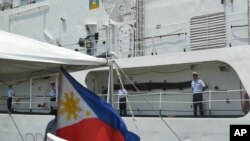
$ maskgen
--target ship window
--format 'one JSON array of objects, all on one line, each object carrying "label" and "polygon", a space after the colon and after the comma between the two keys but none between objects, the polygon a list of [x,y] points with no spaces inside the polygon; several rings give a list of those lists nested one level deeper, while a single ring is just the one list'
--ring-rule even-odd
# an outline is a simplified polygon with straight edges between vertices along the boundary
[{"label": "ship window", "polygon": [[226,45],[226,41],[225,22],[225,16],[224,12],[220,12],[218,13],[209,14],[193,17],[191,18],[190,25],[190,34],[191,50],[194,50],[212,48],[225,47]]}]

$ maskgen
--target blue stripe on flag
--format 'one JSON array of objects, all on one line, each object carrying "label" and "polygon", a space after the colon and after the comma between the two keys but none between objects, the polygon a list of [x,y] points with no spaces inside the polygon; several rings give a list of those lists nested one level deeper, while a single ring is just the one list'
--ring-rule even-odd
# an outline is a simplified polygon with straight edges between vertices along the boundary
[{"label": "blue stripe on flag", "polygon": [[140,141],[140,138],[135,134],[127,130],[127,128],[124,122],[118,114],[118,112],[112,108],[112,106],[106,102],[101,98],[94,93],[83,86],[79,83],[69,74],[62,68],[61,69],[61,70],[65,76],[76,90],[79,94],[85,101],[95,113],[98,117],[100,119],[115,129],[119,130],[123,135],[126,141]]}]

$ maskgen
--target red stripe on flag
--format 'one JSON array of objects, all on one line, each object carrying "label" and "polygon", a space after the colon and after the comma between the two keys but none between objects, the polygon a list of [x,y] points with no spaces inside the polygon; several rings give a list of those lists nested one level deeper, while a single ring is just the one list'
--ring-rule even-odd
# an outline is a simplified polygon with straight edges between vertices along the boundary
[{"label": "red stripe on flag", "polygon": [[57,130],[57,136],[58,136],[69,141],[125,141],[125,140],[122,134],[118,131],[113,128],[102,121],[96,118],[92,118],[88,119],[85,119],[77,123]]}]

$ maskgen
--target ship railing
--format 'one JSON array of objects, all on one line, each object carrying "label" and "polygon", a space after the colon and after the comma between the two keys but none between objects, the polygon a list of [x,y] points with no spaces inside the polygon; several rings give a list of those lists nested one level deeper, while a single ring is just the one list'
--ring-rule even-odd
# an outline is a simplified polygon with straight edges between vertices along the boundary
[{"label": "ship railing", "polygon": [[[104,38],[96,40],[85,41],[85,45],[84,48],[76,50],[77,51],[83,52],[90,55],[95,56],[97,56],[103,53],[106,53],[112,50],[117,47],[114,43],[112,46],[112,44],[107,45],[108,43],[106,42],[112,42],[112,40],[117,40],[115,41],[121,40],[125,40],[130,37],[127,35],[123,36],[121,36],[113,38]],[[88,44],[95,44],[90,47],[89,46]],[[119,44],[121,43],[118,43],[118,46],[120,50],[120,46]],[[108,56],[108,54],[106,54],[106,59]],[[128,47],[131,44],[127,44]]]},{"label": "ship railing", "polygon": [[[147,40],[141,41],[136,41],[135,44],[144,44],[144,47],[146,47],[142,50],[135,50],[136,53],[144,53],[144,55],[149,55],[166,54],[168,49],[168,53],[170,49],[175,49],[175,53],[176,51],[183,52],[190,51],[190,46],[201,45],[204,45],[203,46],[202,49],[206,49],[211,48],[211,45],[209,43],[205,44],[201,43],[191,43],[187,44],[187,39],[190,39],[190,36],[185,32],[181,32],[177,33],[169,35],[165,35],[154,37],[148,37]],[[237,27],[236,25],[231,27],[233,28],[225,31],[229,33],[224,33],[228,35],[229,35],[227,39],[220,39],[216,41],[219,42],[227,44],[228,47],[232,47],[233,45],[232,43],[235,41],[244,41],[243,45],[247,45],[248,43],[249,37],[232,37],[232,35],[231,34],[236,31],[239,32],[248,30],[248,26],[247,28],[240,27],[241,26],[246,26],[244,25],[240,25],[239,24],[240,29],[235,29],[232,27]],[[174,40],[178,40],[180,43],[176,45],[167,44],[167,42],[171,42]],[[162,38],[169,36],[176,36],[168,39],[167,38],[165,39]],[[164,46],[159,46],[159,44],[164,44]]]},{"label": "ship railing", "polygon": [[[213,48],[213,46],[208,43],[210,42],[199,44],[201,43],[190,43],[190,29],[189,22],[181,22],[167,25],[157,25],[156,27],[152,27],[145,29],[145,34],[147,33],[148,37],[144,37],[144,39],[140,40],[131,40],[129,36],[119,36],[112,38],[104,38],[97,41],[105,41],[110,43],[106,46],[106,51],[112,51],[118,53],[120,58],[137,57],[137,54],[150,55],[165,54],[171,52],[182,52],[191,51],[197,49],[204,49]],[[248,23],[249,18],[247,17],[247,13],[237,13],[228,15],[225,22],[225,35],[226,39],[218,39],[217,41],[226,45],[220,47],[229,47],[239,45],[248,45],[249,39],[247,32],[249,28],[247,23]],[[143,49],[139,50],[133,47],[139,45],[143,45]],[[98,53],[98,50],[104,50],[98,45],[94,48]],[[202,47],[200,48],[191,49],[191,46],[195,46],[198,45],[202,45]],[[152,31],[156,30],[159,31],[156,36]],[[93,40],[89,42],[96,42],[96,40]],[[135,30],[135,28],[131,28],[130,30]],[[163,33],[162,36],[158,34]],[[214,47],[218,47],[217,45]]]},{"label": "ship railing", "polygon": [[[159,29],[157,30],[164,30],[164,28],[173,28],[173,26],[176,26],[183,25],[182,27],[178,29],[177,28],[175,32],[171,32],[167,34],[161,35],[153,35],[150,37],[145,37],[145,39],[132,42],[128,40],[127,43],[125,39],[129,37],[130,36],[123,36],[112,38],[99,40],[101,41],[116,40],[114,45],[109,45],[108,50],[112,50],[112,47],[113,48],[118,46],[120,50],[113,50],[114,51],[119,53],[117,54],[125,54],[123,55],[119,55],[120,58],[129,57],[137,57],[133,55],[139,54],[150,55],[155,55],[157,54],[170,52],[172,52],[168,50],[174,49],[175,52],[178,51],[180,52],[191,51],[189,46],[200,45],[200,43],[190,43],[190,36],[188,33],[190,29],[190,27],[182,24],[187,24],[187,21],[186,23],[182,23],[169,25],[164,25]],[[245,27],[248,25],[246,24],[240,24],[237,22],[246,22],[250,19],[248,18],[242,18],[240,19],[232,20],[224,22],[227,24],[227,25],[225,33],[228,37],[225,39],[220,39],[216,41],[225,43],[225,47],[227,46],[229,47],[234,46],[234,43],[240,41],[242,42],[241,45],[246,45],[248,44],[249,36],[242,37],[242,36],[246,35],[240,32],[246,32],[249,27]],[[132,49],[134,44],[136,45],[143,44],[144,48],[141,50]],[[131,50],[128,51],[128,49],[123,50],[120,48],[125,48],[125,46],[130,46]],[[210,47],[209,43],[204,45],[203,49],[209,48]],[[243,35],[239,37],[234,35],[235,33]],[[179,43],[173,45],[172,43],[174,41]],[[119,42],[119,40],[122,40],[123,42]],[[92,42],[96,42],[96,40],[94,41],[89,41]],[[155,27],[154,30],[156,30]]]},{"label": "ship railing", "polygon": [[[23,113],[21,112],[28,113],[50,113],[51,103],[50,98],[52,97],[48,96],[34,96],[31,98],[28,96],[13,96],[12,107],[15,112],[18,112]],[[6,100],[7,102],[7,97],[1,97],[0,106],[2,107],[1,110],[2,111],[7,111],[7,105]]]},{"label": "ship railing", "polygon": [[[192,115],[192,97],[193,93],[189,92],[178,92],[162,91],[164,92],[150,93],[145,93],[141,94],[133,92],[128,93],[128,100],[137,115],[155,115],[155,112],[158,112],[164,115],[178,115],[178,113],[185,115]],[[228,115],[226,114],[235,115],[239,115],[243,116],[244,114],[242,107],[245,102],[249,102],[249,98],[246,98],[245,95],[249,96],[248,95],[245,89],[241,89],[237,90],[222,90],[216,91],[212,90],[204,91],[203,94],[203,101],[201,101],[204,106],[204,110],[207,116],[222,115]],[[43,100],[35,101],[34,98],[30,100],[29,97],[14,97],[13,104],[14,111],[23,110],[30,113],[34,112],[49,113],[50,111],[50,100]],[[114,96],[114,107],[119,111],[119,101],[118,96],[116,93]],[[6,101],[6,97],[1,98],[1,106],[7,108]],[[102,98],[106,100],[107,96],[106,94],[99,94]],[[18,98],[22,99],[26,98],[28,101],[17,101]],[[38,104],[45,105],[43,106],[39,108]],[[154,107],[154,109],[151,108]]]},{"label": "ship railing", "polygon": [[[152,39],[152,41],[144,42],[144,46],[146,42],[147,43],[151,44],[151,47],[147,48],[145,48],[142,50],[140,51],[138,50],[135,52],[140,53],[144,53],[144,55],[151,55],[166,54],[166,49],[170,50],[171,49],[175,49],[175,51],[178,50],[180,52],[184,52],[188,51],[188,47],[190,47],[190,45],[202,45],[199,43],[195,43],[183,45],[173,45],[169,46],[165,47],[167,46],[156,47],[157,45],[155,44],[159,44],[164,41],[160,40],[157,40],[159,41]],[[245,38],[241,38],[225,39],[221,39],[216,41],[225,42],[229,42],[231,44],[232,41],[234,41],[245,40],[246,41],[250,39],[247,37]],[[206,49],[207,47],[207,49],[211,48],[211,45],[203,45],[206,47],[202,47],[202,49]],[[122,52],[124,53],[119,53],[122,54],[126,54],[126,52]],[[245,29],[240,29],[243,30],[247,30]],[[244,44],[247,45],[247,44],[248,43]],[[233,45],[231,45],[229,45],[231,46]]]},{"label": "ship railing", "polygon": [[[141,50],[134,50],[137,52],[134,54],[142,53],[145,55],[156,55],[160,53],[164,53],[171,52],[171,48],[176,49],[173,51],[178,52],[192,51],[191,50],[191,46],[195,45],[199,45],[201,43],[190,43],[190,37],[191,37],[189,32],[190,30],[190,26],[185,26],[185,24],[189,24],[187,22],[183,22],[178,24],[165,25],[152,28],[145,29],[145,32],[152,30],[152,29],[157,30],[162,29],[160,30],[165,30],[167,34],[154,36],[146,37],[142,40],[138,41],[135,41],[135,44],[143,44],[144,48]],[[226,30],[224,34],[226,35],[226,39],[218,40],[216,40],[225,43],[225,47],[230,47],[234,45],[232,42],[237,41],[241,41],[240,45],[247,45],[249,39],[248,34],[244,34],[243,32],[247,33],[249,28],[247,23],[249,19],[250,18],[240,18],[242,19],[238,19],[225,21],[226,26]],[[174,29],[173,27],[178,26],[182,25],[184,25],[183,26],[175,30],[175,32],[167,32],[166,28],[167,29]],[[204,49],[211,48],[211,46],[208,41],[201,49]],[[245,15],[248,13],[240,13],[239,14],[229,15],[231,16],[240,15],[244,14]],[[240,34],[240,37],[234,35],[235,33]],[[173,45],[173,42],[178,42],[178,44]],[[205,26],[208,23],[204,23]],[[158,45],[160,44],[165,44],[163,45]],[[241,37],[244,36],[246,37]],[[217,47],[219,46],[214,46]]]},{"label": "ship railing", "polygon": [[[189,22],[185,21],[181,21],[183,22],[169,24],[161,25],[162,24],[146,28],[145,29],[146,32],[149,32],[147,31],[154,30],[152,31],[159,29],[169,29],[167,28],[173,29],[174,26],[178,26],[181,28],[176,29],[176,30],[169,33],[173,33],[179,32],[186,29],[190,30],[190,25],[189,27],[190,22],[188,21]],[[248,19],[249,21],[248,14],[249,13],[234,13],[232,14],[227,14],[227,18],[228,17],[225,22],[228,26],[229,25],[234,22],[245,21],[246,21],[246,24]],[[243,16],[247,18],[242,18],[231,20],[229,19],[235,16],[241,16],[239,17]],[[212,21],[208,22],[211,23],[217,22],[218,21],[210,22]],[[207,25],[208,23],[204,23],[204,25]],[[165,30],[164,33],[166,33]],[[208,12],[207,14],[209,14]],[[168,33],[170,32],[168,32],[166,32]]]},{"label": "ship railing", "polygon": [[[59,74],[57,73],[46,75],[42,75],[36,76],[36,74],[35,73],[31,73],[31,74],[27,76],[27,78],[16,80],[15,80],[11,83],[21,87],[18,88],[22,88],[22,86],[29,86],[29,88],[22,89],[18,89],[15,94],[12,98],[12,107],[15,113],[30,113],[47,114],[51,112],[51,107],[52,107],[56,106],[53,101],[51,101],[52,96],[49,96],[49,92],[50,84],[53,82],[57,86],[59,79]],[[7,105],[7,95],[0,97],[0,112],[8,112]],[[58,87],[55,87],[56,91],[56,101],[58,101]],[[37,86],[32,85],[37,82],[39,82],[38,84],[42,83],[42,87],[41,85]]]},{"label": "ship railing", "polygon": [[[163,91],[165,92],[149,93],[144,93],[141,95],[138,93],[128,93],[128,100],[132,107],[134,113],[138,116],[142,115],[147,116],[156,116],[159,114],[166,116],[193,116],[193,106],[192,97],[193,93],[189,92],[171,92]],[[245,115],[243,107],[244,103],[247,102],[250,104],[250,100],[248,98],[244,98],[245,94],[247,94],[245,89],[241,89],[237,90],[222,90],[218,91],[210,90],[203,92],[203,101],[201,101],[203,105],[206,116],[211,117],[221,116],[228,117],[243,116]],[[119,104],[118,95],[114,95],[114,106],[119,112]],[[105,99],[106,95],[102,94],[101,96]]]}]

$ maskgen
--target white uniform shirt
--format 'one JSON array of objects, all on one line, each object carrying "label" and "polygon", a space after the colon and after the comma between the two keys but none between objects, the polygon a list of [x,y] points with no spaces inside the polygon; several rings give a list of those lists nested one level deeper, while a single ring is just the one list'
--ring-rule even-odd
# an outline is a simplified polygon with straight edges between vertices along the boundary
[{"label": "white uniform shirt", "polygon": [[49,95],[52,97],[56,97],[56,92],[55,88],[51,88],[53,89],[50,89]]},{"label": "white uniform shirt", "polygon": [[118,94],[119,99],[125,98],[127,95],[128,94],[126,90],[124,89],[119,89]]},{"label": "white uniform shirt", "polygon": [[15,93],[14,89],[10,88],[7,93],[8,98],[9,97],[13,97]]},{"label": "white uniform shirt", "polygon": [[191,84],[191,86],[193,93],[202,93],[203,91],[203,87],[205,87],[205,83],[200,79],[196,79],[198,80],[193,80]]}]

